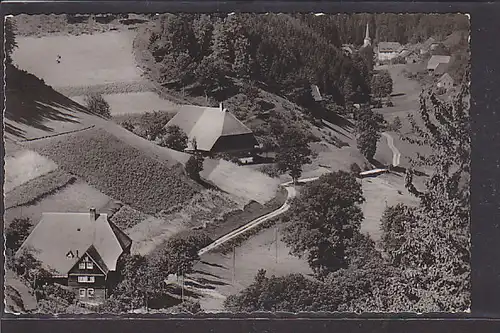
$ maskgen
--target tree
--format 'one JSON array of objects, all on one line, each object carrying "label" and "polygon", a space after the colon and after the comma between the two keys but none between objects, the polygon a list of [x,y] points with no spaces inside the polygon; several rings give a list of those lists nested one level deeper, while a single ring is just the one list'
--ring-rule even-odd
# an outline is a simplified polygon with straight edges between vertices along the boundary
[{"label": "tree", "polygon": [[11,64],[12,60],[11,56],[15,48],[17,48],[16,33],[16,28],[14,23],[11,18],[6,18],[4,22],[5,22],[4,29],[5,45],[4,43],[5,51],[5,59],[7,64]]},{"label": "tree", "polygon": [[106,118],[110,118],[111,116],[109,103],[106,101],[100,93],[90,93],[85,96],[84,100],[87,107],[92,113],[99,115]]},{"label": "tree", "polygon": [[373,112],[370,107],[365,107],[359,111],[356,118],[356,128],[358,136],[357,139],[357,146],[360,152],[369,160],[373,160],[377,147],[377,143],[381,136],[380,134],[384,120],[380,114]]},{"label": "tree", "polygon": [[166,147],[170,148],[175,150],[182,151],[187,148],[188,138],[187,134],[177,125],[171,125],[166,128],[166,133],[163,137],[160,145]]},{"label": "tree", "polygon": [[189,176],[190,177],[194,180],[199,181],[200,179],[200,173],[203,169],[203,163],[204,161],[202,156],[198,154],[190,156],[190,157],[186,163],[185,168],[186,171]]},{"label": "tree", "polygon": [[371,91],[375,97],[380,99],[388,96],[392,93],[393,89],[393,81],[390,74],[387,70],[380,70],[377,74],[373,75],[371,83]]},{"label": "tree", "polygon": [[294,126],[284,130],[283,134],[279,138],[279,151],[276,156],[276,162],[279,172],[288,172],[292,179],[295,184],[302,174],[302,165],[312,163],[311,157],[313,156],[313,153],[309,146],[309,139],[302,129]]},{"label": "tree", "polygon": [[401,250],[401,246],[406,242],[406,232],[415,226],[415,218],[413,215],[413,209],[402,204],[398,204],[395,206],[391,206],[386,208],[381,220],[381,232],[382,230],[381,241],[382,247],[389,258],[391,264],[398,266],[400,262]]},{"label": "tree", "polygon": [[140,134],[143,137],[153,141],[162,136],[165,135],[166,131],[165,125],[169,122],[172,117],[171,113],[160,111],[156,111],[152,112],[147,112],[140,116],[139,126],[142,130]]},{"label": "tree", "polygon": [[5,236],[6,242],[5,244],[7,249],[10,249],[13,253],[17,251],[29,234],[32,226],[29,218],[16,218],[9,224],[5,231]]},{"label": "tree", "polygon": [[346,257],[346,252],[359,230],[364,215],[358,205],[364,202],[361,186],[351,174],[343,171],[322,175],[318,180],[306,186],[302,191],[300,198],[295,199],[289,213],[290,219],[284,230],[283,239],[287,245],[291,247],[291,253],[301,256],[306,255],[310,266],[318,274],[333,271],[348,266],[350,258]]},{"label": "tree", "polygon": [[[410,117],[412,128],[419,137],[405,137],[405,140],[415,144],[425,144],[431,147],[433,154],[424,155],[412,161],[413,166],[407,175],[407,188],[419,198],[421,203],[414,213],[416,222],[405,231],[406,236],[401,247],[400,265],[408,272],[409,283],[420,286],[419,299],[415,306],[416,311],[462,311],[470,307],[470,194],[469,190],[470,176],[470,124],[469,109],[470,105],[469,78],[468,68],[461,87],[450,101],[441,101],[428,91],[422,93],[420,101],[421,105],[419,113],[423,125],[418,125],[414,118]],[[426,191],[420,191],[415,188],[412,181],[413,169],[422,166],[430,166],[434,170],[426,182]]]}]

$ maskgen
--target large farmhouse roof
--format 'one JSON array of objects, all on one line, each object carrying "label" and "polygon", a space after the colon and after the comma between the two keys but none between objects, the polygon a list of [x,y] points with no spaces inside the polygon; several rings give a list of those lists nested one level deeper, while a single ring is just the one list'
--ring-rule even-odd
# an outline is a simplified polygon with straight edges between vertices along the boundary
[{"label": "large farmhouse roof", "polygon": [[427,69],[430,70],[435,70],[438,66],[438,65],[442,63],[447,64],[449,63],[451,58],[450,56],[434,55],[429,59],[427,66]]},{"label": "large farmhouse roof", "polygon": [[130,246],[132,241],[116,226],[107,220],[107,214],[97,214],[94,221],[92,214],[86,213],[43,213],[41,221],[36,226],[16,254],[19,255],[25,249],[32,250],[34,257],[40,261],[43,267],[56,275],[67,275],[69,271],[87,251],[97,261],[105,273],[116,270],[117,261],[121,254]]},{"label": "large farmhouse roof", "polygon": [[218,108],[211,107],[183,106],[176,115],[168,122],[166,126],[178,125],[187,135],[189,140],[188,149],[193,149],[192,145],[192,139],[196,138],[197,149],[204,151],[211,151],[213,147],[219,138],[225,136],[241,135],[246,134],[252,134],[252,131],[240,121],[231,113],[224,109],[223,110],[222,105]]},{"label": "large farmhouse roof", "polygon": [[378,45],[378,51],[381,52],[398,52],[402,47],[402,45],[398,42],[380,42]]}]

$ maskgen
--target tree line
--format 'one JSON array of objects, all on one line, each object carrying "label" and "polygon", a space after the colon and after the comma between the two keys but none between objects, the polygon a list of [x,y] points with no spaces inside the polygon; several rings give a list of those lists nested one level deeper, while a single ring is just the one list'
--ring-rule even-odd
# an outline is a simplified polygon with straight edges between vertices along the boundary
[{"label": "tree line", "polygon": [[304,21],[287,14],[270,14],[266,15],[236,14],[228,16],[214,15],[165,14],[160,16],[151,28],[140,36],[148,42],[135,44],[144,45],[153,57],[161,73],[159,77],[161,82],[188,88],[191,93],[200,93],[221,100],[228,97],[236,79],[241,79],[263,83],[270,90],[286,95],[293,93],[295,89],[316,84],[324,94],[331,95],[337,101],[343,103],[346,88],[353,91],[355,95],[351,98],[366,98],[369,93],[369,83],[363,75],[366,70],[360,67],[361,64],[344,55],[337,43],[311,27]]}]

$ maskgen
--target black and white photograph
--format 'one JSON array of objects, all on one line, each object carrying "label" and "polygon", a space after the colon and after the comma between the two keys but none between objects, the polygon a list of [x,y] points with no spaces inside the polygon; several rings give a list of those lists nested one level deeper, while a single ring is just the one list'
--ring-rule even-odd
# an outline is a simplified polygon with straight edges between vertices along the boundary
[{"label": "black and white photograph", "polygon": [[470,16],[465,13],[433,14],[403,13],[206,13],[10,15],[4,19],[5,74],[4,131],[5,164],[4,168],[5,312],[17,314],[111,314],[290,313],[469,313],[471,304],[470,225]]}]

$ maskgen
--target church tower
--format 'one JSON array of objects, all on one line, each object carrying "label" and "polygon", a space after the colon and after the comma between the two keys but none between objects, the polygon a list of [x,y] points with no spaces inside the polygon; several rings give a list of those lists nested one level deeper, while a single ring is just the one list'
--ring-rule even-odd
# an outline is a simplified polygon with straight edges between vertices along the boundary
[{"label": "church tower", "polygon": [[366,47],[371,45],[371,39],[369,35],[369,26],[367,22],[366,27],[366,31],[364,41],[363,47]]}]

